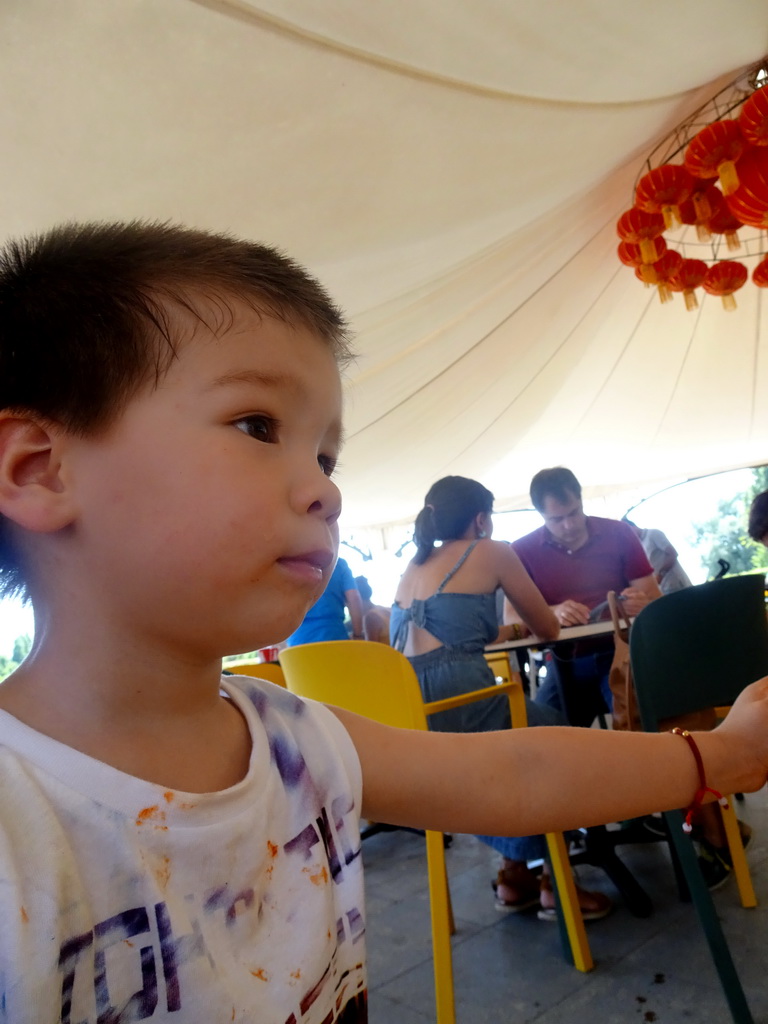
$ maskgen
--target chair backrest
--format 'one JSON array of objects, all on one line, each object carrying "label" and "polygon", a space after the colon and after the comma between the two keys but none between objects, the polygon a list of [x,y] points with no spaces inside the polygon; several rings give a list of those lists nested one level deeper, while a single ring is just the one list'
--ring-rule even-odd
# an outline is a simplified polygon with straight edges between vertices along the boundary
[{"label": "chair backrest", "polygon": [[369,641],[340,641],[319,642],[286,648],[280,655],[288,689],[302,696],[333,704],[388,725],[406,728],[427,729],[427,724],[418,681],[411,665],[403,654],[386,645]]},{"label": "chair backrest", "polygon": [[764,575],[756,574],[716,580],[669,594],[647,605],[637,616],[630,631],[631,665],[643,728],[655,732],[660,720],[715,706],[731,704],[745,686],[768,673],[768,626],[764,593]]},{"label": "chair backrest", "polygon": [[226,666],[227,671],[237,674],[242,674],[264,679],[281,686],[286,687],[285,677],[281,665],[276,662],[267,662],[246,661],[227,665]]},{"label": "chair backrest", "polygon": [[493,672],[496,679],[505,682],[510,682],[512,679],[512,672],[507,651],[486,652],[485,657],[486,662]]}]

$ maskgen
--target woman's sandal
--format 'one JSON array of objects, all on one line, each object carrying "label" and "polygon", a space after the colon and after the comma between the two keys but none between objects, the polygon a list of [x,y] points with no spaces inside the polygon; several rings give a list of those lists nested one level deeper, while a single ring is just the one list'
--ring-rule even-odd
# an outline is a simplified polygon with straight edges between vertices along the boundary
[{"label": "woman's sandal", "polygon": [[[609,915],[614,908],[614,903],[606,894],[596,891],[583,890],[576,886],[576,892],[578,897],[583,920],[590,921],[601,919]],[[555,904],[555,897],[549,876],[541,876],[541,893],[548,901],[551,894],[552,906],[546,906],[542,905],[537,915],[539,920],[552,922],[557,920],[557,910]]]},{"label": "woman's sandal", "polygon": [[[539,878],[525,866],[517,869],[508,867],[499,869],[496,880],[491,883],[495,896],[495,908],[501,913],[519,913],[540,905],[540,899]],[[511,900],[505,900],[499,894],[498,889],[502,885],[516,893],[516,897]]]},{"label": "woman's sandal", "polygon": [[[710,857],[715,857],[720,859],[729,870],[733,868],[730,849],[727,843],[723,846],[717,846],[709,840],[701,835],[697,837],[701,851],[708,850]],[[749,846],[752,838],[753,832],[752,828],[745,822],[737,818],[737,823],[742,844],[745,852]]]}]

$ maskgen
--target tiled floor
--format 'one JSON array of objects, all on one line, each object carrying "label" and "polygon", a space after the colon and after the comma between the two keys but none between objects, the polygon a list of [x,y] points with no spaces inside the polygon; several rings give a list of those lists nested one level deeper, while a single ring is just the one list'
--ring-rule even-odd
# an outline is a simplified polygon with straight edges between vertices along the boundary
[{"label": "tiled floor", "polygon": [[[679,902],[664,844],[621,847],[621,855],[651,896],[657,909],[649,919],[636,919],[621,904],[610,917],[586,926],[596,966],[590,974],[581,974],[563,960],[557,926],[538,921],[535,914],[504,915],[494,910],[490,881],[497,867],[494,853],[471,836],[456,836],[446,854],[457,930],[453,945],[457,1024],[617,1024],[655,1022],[659,1024],[728,1024],[731,1020],[693,906]],[[424,841],[418,836],[397,832],[375,836],[364,842],[368,903],[371,1024],[424,1024],[435,1020]],[[748,855],[760,905],[751,911],[740,908],[733,880],[714,895],[756,1024],[768,1024],[768,791],[764,790],[739,805],[739,816],[751,823],[755,832]],[[593,868],[579,868],[580,883],[616,894],[606,876]]]}]

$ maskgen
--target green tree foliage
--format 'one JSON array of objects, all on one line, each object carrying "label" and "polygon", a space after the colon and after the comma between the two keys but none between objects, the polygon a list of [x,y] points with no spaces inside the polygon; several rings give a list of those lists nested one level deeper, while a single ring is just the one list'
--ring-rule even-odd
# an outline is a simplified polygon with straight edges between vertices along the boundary
[{"label": "green tree foliage", "polygon": [[749,508],[755,495],[768,489],[768,465],[753,469],[753,480],[748,490],[719,502],[717,515],[708,521],[693,523],[694,545],[702,550],[701,563],[711,579],[719,572],[719,559],[725,560],[729,565],[729,576],[765,568],[768,561],[768,554],[763,546],[752,541],[747,532]]},{"label": "green tree foliage", "polygon": [[14,662],[19,663],[26,657],[30,650],[32,645],[32,641],[30,636],[26,634],[16,638],[14,645],[12,657]]},{"label": "green tree foliage", "polygon": [[253,651],[240,654],[224,656],[223,663],[224,667],[230,664],[246,660],[255,660],[258,654],[258,651]]},{"label": "green tree foliage", "polygon": [[27,635],[23,635],[16,638],[14,645],[12,657],[10,658],[0,655],[0,680],[4,679],[14,671],[30,651],[32,643],[31,637]]}]

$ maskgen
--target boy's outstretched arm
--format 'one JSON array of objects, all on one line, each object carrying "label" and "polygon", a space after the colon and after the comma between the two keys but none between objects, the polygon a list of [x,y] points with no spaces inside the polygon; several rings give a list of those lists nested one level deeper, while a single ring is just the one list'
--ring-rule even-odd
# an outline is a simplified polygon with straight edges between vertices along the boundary
[{"label": "boy's outstretched arm", "polygon": [[[445,831],[499,835],[526,835],[581,827],[689,805],[699,785],[695,760],[686,740],[670,733],[631,733],[560,727],[544,727],[487,733],[459,734],[392,729],[338,708],[333,709],[353,738],[363,768],[363,815],[373,820]],[[708,785],[724,793],[758,790],[768,779],[768,677],[745,689],[723,724],[713,731],[694,734],[704,762]]]}]

